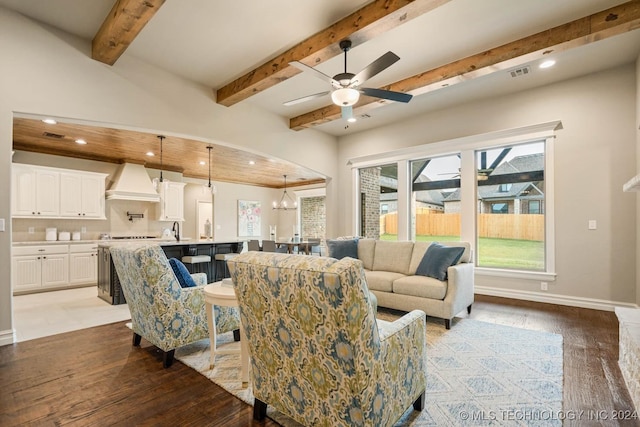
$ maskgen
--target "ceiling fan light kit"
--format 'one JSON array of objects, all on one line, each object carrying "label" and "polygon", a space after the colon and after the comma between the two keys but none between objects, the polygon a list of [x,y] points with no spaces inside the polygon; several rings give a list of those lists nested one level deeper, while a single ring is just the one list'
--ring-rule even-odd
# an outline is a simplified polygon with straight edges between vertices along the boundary
[{"label": "ceiling fan light kit", "polygon": [[353,113],[345,114],[344,108],[350,108],[358,102],[361,93],[367,96],[398,102],[408,103],[411,99],[412,95],[404,93],[372,88],[358,88],[362,83],[383,71],[400,59],[397,55],[390,51],[380,57],[356,74],[347,72],[347,53],[353,45],[349,39],[340,41],[339,45],[344,54],[344,72],[331,77],[309,66],[298,61],[291,61],[291,65],[305,72],[310,73],[333,86],[333,91],[329,91],[307,96],[283,103],[288,106],[324,96],[330,93],[332,102],[343,109],[342,117],[348,119],[353,117]]},{"label": "ceiling fan light kit", "polygon": [[355,105],[359,99],[360,94],[357,90],[350,88],[342,88],[334,91],[331,94],[332,101],[337,105],[342,107]]}]

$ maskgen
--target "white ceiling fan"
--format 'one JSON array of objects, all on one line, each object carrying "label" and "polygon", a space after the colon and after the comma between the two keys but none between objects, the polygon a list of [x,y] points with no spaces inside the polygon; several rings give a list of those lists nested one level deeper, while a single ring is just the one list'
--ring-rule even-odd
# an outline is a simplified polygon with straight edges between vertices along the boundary
[{"label": "white ceiling fan", "polygon": [[291,61],[291,65],[305,72],[311,73],[322,80],[330,83],[333,89],[285,102],[285,106],[293,105],[321,97],[330,94],[334,104],[342,107],[342,117],[347,119],[353,116],[352,106],[359,101],[360,92],[367,96],[375,97],[393,101],[407,103],[412,99],[412,95],[405,93],[373,88],[363,88],[359,85],[386,69],[400,59],[397,55],[390,51],[381,56],[358,73],[354,74],[347,71],[347,53],[353,45],[349,39],[340,41],[340,47],[344,52],[344,72],[331,77],[309,66],[298,61]]}]

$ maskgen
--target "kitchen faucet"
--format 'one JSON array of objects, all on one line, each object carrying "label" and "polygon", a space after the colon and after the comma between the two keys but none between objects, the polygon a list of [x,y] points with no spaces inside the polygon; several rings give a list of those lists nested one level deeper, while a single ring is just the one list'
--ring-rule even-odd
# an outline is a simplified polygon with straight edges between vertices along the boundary
[{"label": "kitchen faucet", "polygon": [[175,221],[173,224],[173,226],[172,231],[173,231],[175,235],[176,241],[180,241],[180,226],[179,222]]}]

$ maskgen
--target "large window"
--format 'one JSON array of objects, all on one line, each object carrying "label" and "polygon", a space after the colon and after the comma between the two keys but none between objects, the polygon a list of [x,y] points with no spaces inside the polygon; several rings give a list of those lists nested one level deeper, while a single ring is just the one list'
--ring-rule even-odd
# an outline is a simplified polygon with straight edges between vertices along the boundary
[{"label": "large window", "polygon": [[545,197],[544,186],[544,166],[545,162],[544,143],[538,142],[506,147],[476,151],[476,176],[478,185],[477,242],[477,266],[482,267],[492,267],[522,270],[545,270],[545,226],[543,211]]},{"label": "large window", "polygon": [[360,221],[353,232],[364,236],[382,239],[425,241],[465,241],[472,245],[477,274],[541,280],[555,280],[554,218],[554,166],[553,149],[556,130],[562,127],[560,122],[549,122],[530,126],[430,143],[379,154],[350,159],[354,181],[354,196],[353,211],[359,213],[353,218]]},{"label": "large window", "polygon": [[416,241],[445,241],[460,240],[460,156],[456,154],[447,156],[423,159],[411,161],[411,236]]},{"label": "large window", "polygon": [[385,240],[397,240],[398,236],[398,174],[397,163],[374,167],[359,169],[360,189],[360,227],[359,234],[364,237]]}]

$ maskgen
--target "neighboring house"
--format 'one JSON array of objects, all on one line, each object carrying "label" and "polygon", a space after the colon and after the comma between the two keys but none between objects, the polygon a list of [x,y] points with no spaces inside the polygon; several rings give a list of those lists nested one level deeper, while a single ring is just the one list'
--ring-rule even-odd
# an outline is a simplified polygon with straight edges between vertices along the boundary
[{"label": "neighboring house", "polygon": [[[544,214],[544,181],[509,183],[494,185],[482,185],[479,180],[478,193],[479,213],[510,214]],[[499,175],[540,171],[544,170],[544,157],[542,153],[518,156],[499,165],[490,175],[494,176]],[[444,201],[444,213],[455,213],[460,211],[460,189],[455,189]]]}]

